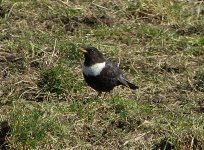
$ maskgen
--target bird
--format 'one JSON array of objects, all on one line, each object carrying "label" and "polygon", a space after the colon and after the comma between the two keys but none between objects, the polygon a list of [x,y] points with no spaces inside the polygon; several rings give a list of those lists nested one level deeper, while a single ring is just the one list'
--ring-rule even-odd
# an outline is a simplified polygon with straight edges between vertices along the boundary
[{"label": "bird", "polygon": [[111,61],[105,59],[103,55],[97,48],[90,46],[86,47],[82,47],[78,49],[82,52],[83,52],[84,56],[84,62],[82,67],[83,73],[84,78],[86,83],[92,88],[96,91],[98,92],[98,96],[102,94],[102,92],[109,92],[115,87],[121,85],[129,88],[134,90],[139,88],[139,87],[132,83],[131,83],[125,79],[122,72],[119,68],[117,64]]}]

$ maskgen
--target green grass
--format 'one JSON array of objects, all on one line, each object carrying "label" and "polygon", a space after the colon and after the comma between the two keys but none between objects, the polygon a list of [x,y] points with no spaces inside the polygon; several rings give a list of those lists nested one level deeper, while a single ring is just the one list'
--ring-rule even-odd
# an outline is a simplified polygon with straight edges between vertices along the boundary
[{"label": "green grass", "polygon": [[[162,0],[153,1],[141,0],[137,2],[124,0],[114,1],[68,1],[63,0],[51,1],[47,0],[35,1],[10,1],[2,0],[0,4],[0,107],[0,121],[8,120],[11,130],[6,141],[11,149],[174,149],[200,149],[204,147],[204,124],[203,119],[204,73],[203,66],[204,47],[203,29],[204,7],[201,2],[174,1]],[[97,93],[85,84],[81,69],[84,57],[78,52],[78,48],[85,45],[91,45],[100,49],[107,58],[120,63],[120,68],[124,71],[127,78],[139,86],[139,90],[133,91],[122,87],[118,87],[104,97],[96,97]]]}]

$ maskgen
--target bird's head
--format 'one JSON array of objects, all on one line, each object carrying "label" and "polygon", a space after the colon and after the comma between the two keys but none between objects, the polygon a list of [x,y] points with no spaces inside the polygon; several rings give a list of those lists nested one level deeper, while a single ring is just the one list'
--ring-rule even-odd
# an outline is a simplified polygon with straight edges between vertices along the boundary
[{"label": "bird's head", "polygon": [[94,47],[85,47],[78,49],[83,52],[85,59],[85,60],[84,64],[88,66],[92,65],[96,63],[100,63],[105,61],[105,60],[102,53],[96,48]]}]

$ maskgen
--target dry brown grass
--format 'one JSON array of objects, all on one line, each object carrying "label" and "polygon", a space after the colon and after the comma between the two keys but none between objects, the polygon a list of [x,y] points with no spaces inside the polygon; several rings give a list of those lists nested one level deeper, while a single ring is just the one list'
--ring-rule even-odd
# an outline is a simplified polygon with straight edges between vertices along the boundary
[{"label": "dry brown grass", "polygon": [[[151,1],[141,0],[136,2],[116,0],[112,1],[101,0],[93,1],[65,1],[61,0],[53,1],[44,0],[34,1],[7,1],[3,0],[0,4],[0,104],[0,121],[7,120],[11,126],[11,130],[6,140],[11,149],[174,149],[202,149],[204,145],[204,120],[203,116],[204,108],[203,92],[204,86],[204,53],[203,49],[204,43],[204,20],[204,8],[203,1],[173,1],[163,0]],[[138,84],[141,89],[134,91],[120,87],[115,88],[111,95],[104,98],[95,98],[96,93],[85,85],[81,72],[81,65],[83,58],[76,50],[83,45],[91,45],[100,49],[108,58],[120,63],[120,67],[124,70],[128,79]],[[0,142],[6,139],[0,133]]]}]

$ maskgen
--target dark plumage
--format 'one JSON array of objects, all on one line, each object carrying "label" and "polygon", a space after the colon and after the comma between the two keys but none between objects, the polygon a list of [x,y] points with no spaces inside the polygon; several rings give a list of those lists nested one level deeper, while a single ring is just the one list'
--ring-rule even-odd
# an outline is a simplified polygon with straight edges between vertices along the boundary
[{"label": "dark plumage", "polygon": [[125,79],[124,78],[122,72],[116,64],[112,62],[107,60],[104,58],[102,53],[98,51],[99,50],[93,47],[86,47],[80,49],[84,54],[85,59],[83,67],[83,72],[84,78],[88,85],[100,93],[103,92],[109,92],[116,86],[122,85],[134,90],[139,88],[135,85],[129,82]]}]

